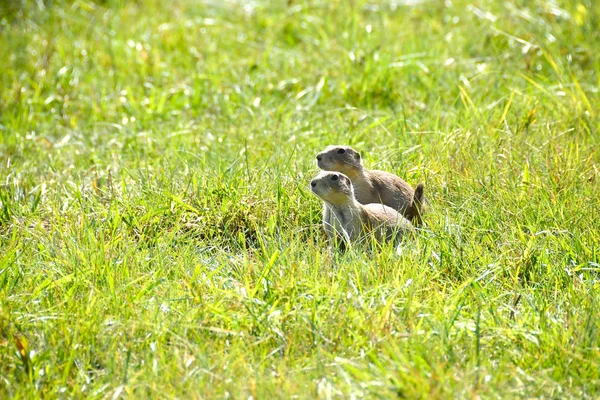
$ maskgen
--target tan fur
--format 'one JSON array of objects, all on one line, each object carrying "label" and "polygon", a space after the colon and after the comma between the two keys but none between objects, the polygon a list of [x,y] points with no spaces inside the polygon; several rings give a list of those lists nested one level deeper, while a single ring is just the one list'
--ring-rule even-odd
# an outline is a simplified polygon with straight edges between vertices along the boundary
[{"label": "tan fur", "polygon": [[311,190],[324,201],[323,216],[323,227],[329,238],[333,240],[337,237],[341,237],[345,242],[354,243],[363,241],[368,233],[372,232],[378,241],[388,240],[395,235],[399,236],[413,229],[411,223],[395,210],[381,203],[363,205],[356,200],[351,180],[343,173],[327,171],[321,171],[311,182]]},{"label": "tan fur", "polygon": [[317,164],[322,170],[340,172],[348,176],[352,181],[356,199],[362,204],[381,203],[398,211],[414,223],[421,223],[421,206],[424,200],[423,195],[424,186],[420,183],[415,197],[415,191],[407,182],[395,175],[384,171],[364,169],[360,153],[348,146],[335,146],[327,147],[317,155]]}]

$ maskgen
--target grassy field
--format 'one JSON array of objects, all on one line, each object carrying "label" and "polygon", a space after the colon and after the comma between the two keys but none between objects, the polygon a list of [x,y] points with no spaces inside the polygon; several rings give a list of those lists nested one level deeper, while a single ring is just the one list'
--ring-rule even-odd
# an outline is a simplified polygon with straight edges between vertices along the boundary
[{"label": "grassy field", "polygon": [[[396,398],[597,398],[600,394],[600,93],[600,9],[594,0],[300,1],[17,1],[0,4],[0,398]],[[317,172],[313,156],[327,144],[350,144],[362,152],[367,166],[395,172],[413,185],[424,181],[431,206],[423,229],[396,254],[390,245],[381,250],[330,254],[320,226],[320,202],[308,189],[308,182]]]}]

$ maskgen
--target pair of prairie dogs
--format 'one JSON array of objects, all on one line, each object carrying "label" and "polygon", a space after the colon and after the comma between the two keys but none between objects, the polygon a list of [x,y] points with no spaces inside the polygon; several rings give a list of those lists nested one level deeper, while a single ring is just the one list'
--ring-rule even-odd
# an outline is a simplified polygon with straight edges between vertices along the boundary
[{"label": "pair of prairie dogs", "polygon": [[413,225],[421,224],[424,184],[418,184],[415,190],[405,181],[391,173],[364,168],[360,154],[349,146],[329,146],[316,156],[318,167],[323,170],[311,182],[311,190],[323,200],[323,227],[330,240],[339,235],[344,242],[349,243],[362,240],[368,232],[373,232],[377,240],[381,241],[413,230]]}]

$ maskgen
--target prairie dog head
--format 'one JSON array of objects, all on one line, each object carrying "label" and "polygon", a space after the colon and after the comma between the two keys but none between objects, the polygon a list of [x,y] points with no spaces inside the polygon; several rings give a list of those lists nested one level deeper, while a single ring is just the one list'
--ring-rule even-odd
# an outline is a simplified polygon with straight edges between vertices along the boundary
[{"label": "prairie dog head", "polygon": [[315,178],[311,180],[311,191],[327,203],[338,206],[348,204],[354,202],[354,193],[351,181],[347,176],[342,173],[330,171],[321,171]]},{"label": "prairie dog head", "polygon": [[318,168],[327,171],[338,171],[350,177],[354,176],[363,169],[362,161],[360,153],[348,146],[332,145],[333,146],[328,146],[316,156]]}]

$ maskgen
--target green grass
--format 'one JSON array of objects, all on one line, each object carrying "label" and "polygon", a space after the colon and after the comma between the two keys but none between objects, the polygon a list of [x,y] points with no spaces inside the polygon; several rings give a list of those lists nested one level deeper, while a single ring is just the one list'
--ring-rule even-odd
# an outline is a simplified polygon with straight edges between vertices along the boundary
[{"label": "green grass", "polygon": [[[11,1],[0,6],[0,398],[235,398],[474,398],[596,398],[600,395],[599,276],[600,266],[600,8],[591,0],[436,1],[407,2],[350,0],[272,1]],[[306,187],[317,172],[313,156],[327,144],[349,144],[363,152],[367,165],[396,173],[414,185],[423,181],[431,204],[424,229],[397,256],[390,245],[379,252],[330,253],[320,226],[320,202]]]}]

